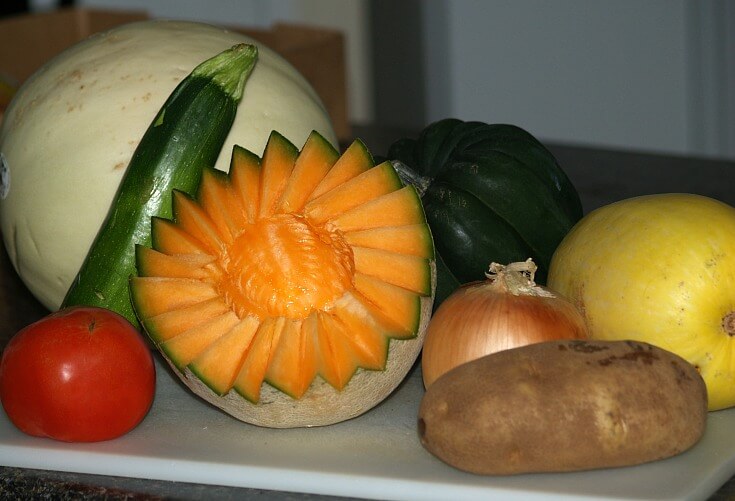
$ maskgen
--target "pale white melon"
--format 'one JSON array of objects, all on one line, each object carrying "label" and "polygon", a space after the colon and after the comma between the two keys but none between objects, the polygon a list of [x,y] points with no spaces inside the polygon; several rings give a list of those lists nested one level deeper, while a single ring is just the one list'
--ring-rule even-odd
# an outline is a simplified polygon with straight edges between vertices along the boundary
[{"label": "pale white melon", "polygon": [[63,52],[34,74],[21,88],[5,114],[0,133],[1,172],[0,181],[0,221],[3,238],[11,260],[25,284],[39,301],[51,310],[57,309],[84,259],[102,223],[128,163],[142,135],[172,90],[196,65],[239,42],[255,43],[259,48],[259,60],[249,80],[235,122],[215,167],[226,172],[234,143],[261,154],[272,129],[277,131],[300,147],[313,129],[337,145],[332,125],[321,101],[303,76],[275,52],[241,34],[200,23],[156,20],[129,24],[92,37]]}]

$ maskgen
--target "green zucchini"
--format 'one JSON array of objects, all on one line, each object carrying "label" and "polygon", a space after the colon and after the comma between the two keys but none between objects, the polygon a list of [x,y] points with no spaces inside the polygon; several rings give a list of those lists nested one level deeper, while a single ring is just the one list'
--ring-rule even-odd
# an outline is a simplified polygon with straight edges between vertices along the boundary
[{"label": "green zucchini", "polygon": [[245,84],[257,62],[257,47],[246,44],[239,44],[200,64],[174,89],[143,136],[133,155],[105,220],[81,268],[62,302],[62,308],[78,305],[97,306],[113,310],[138,326],[129,295],[129,277],[136,274],[135,261],[135,244],[150,245],[151,216],[171,218],[171,194],[174,189],[190,194],[194,193],[199,183],[203,168],[214,165],[232,126]]}]

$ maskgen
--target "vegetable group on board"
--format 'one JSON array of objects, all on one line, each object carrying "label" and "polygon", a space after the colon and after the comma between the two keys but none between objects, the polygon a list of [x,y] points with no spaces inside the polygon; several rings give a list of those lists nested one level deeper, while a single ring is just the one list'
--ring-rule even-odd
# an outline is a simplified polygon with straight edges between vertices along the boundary
[{"label": "vegetable group on board", "polygon": [[435,241],[438,273],[437,305],[461,284],[483,279],[489,262],[510,263],[532,258],[538,267],[537,282],[543,285],[553,252],[563,237],[582,215],[581,203],[575,188],[549,151],[532,135],[516,126],[446,119],[428,125],[416,139],[406,138],[396,141],[388,150],[388,158],[399,161],[398,172],[418,188]]},{"label": "vegetable group on board", "polygon": [[654,344],[679,355],[697,367],[707,384],[710,411],[735,406],[735,368],[732,363],[735,346],[735,208],[710,198],[691,194],[657,194],[626,199],[600,208],[588,214],[565,238],[554,255],[549,276],[549,285],[572,300],[584,314],[593,338],[604,340],[633,339]]},{"label": "vegetable group on board", "polygon": [[206,168],[195,200],[175,190],[173,219],[155,218],[152,225],[153,248],[137,246],[138,277],[131,278],[131,294],[135,310],[149,336],[180,377],[196,394],[245,422],[272,427],[318,426],[338,422],[359,415],[380,402],[400,383],[418,356],[432,307],[435,286],[434,249],[420,200],[413,186],[404,186],[389,161],[376,166],[363,143],[356,141],[340,156],[322,136],[314,132],[300,150],[274,131],[261,157],[241,148],[234,148],[229,175]]},{"label": "vegetable group on board", "polygon": [[707,417],[707,396],[704,382],[694,367],[682,358],[652,345],[637,342],[572,340],[543,342],[503,351],[468,362],[447,373],[429,387],[421,402],[418,416],[420,438],[426,448],[448,464],[473,473],[502,475],[535,472],[560,472],[633,465],[677,455],[693,446],[704,433]]},{"label": "vegetable group on board", "polygon": [[[273,50],[240,33],[202,23],[184,21],[150,20],[126,24],[93,36],[59,53],[26,81],[18,91],[3,118],[0,136],[3,170],[0,187],[0,227],[9,258],[32,294],[51,311],[58,309],[104,221],[138,143],[174,89],[198,64],[240,43],[258,46],[258,63],[249,78],[232,127],[214,167],[227,172],[232,147],[236,144],[260,153],[273,129],[298,145],[315,129],[333,144],[338,144],[329,116],[313,88],[297,70]],[[141,195],[156,189],[140,184]]]},{"label": "vegetable group on board", "polygon": [[108,310],[91,307],[77,307],[56,312],[26,327],[15,335],[4,349],[0,363],[0,401],[10,420],[22,431],[31,435],[72,442],[88,442],[114,439],[130,431],[144,419],[154,399],[156,377],[152,353],[143,336],[121,316]]},{"label": "vegetable group on board", "polygon": [[[0,397],[12,421],[25,432],[65,440],[103,440],[119,436],[138,424],[151,405],[155,380],[151,355],[130,322],[138,320],[176,375],[197,395],[243,421],[269,427],[320,426],[360,416],[387,397],[408,373],[424,344],[423,369],[427,391],[418,414],[421,440],[429,451],[462,470],[492,474],[574,470],[634,464],[674,455],[692,446],[705,430],[708,388],[710,409],[735,405],[733,378],[722,339],[735,336],[735,313],[731,297],[735,230],[735,211],[696,197],[670,196],[620,203],[583,218],[578,192],[546,148],[520,127],[446,119],[427,126],[418,138],[397,140],[379,165],[359,140],[339,155],[324,108],[300,76],[265,49],[254,72],[256,49],[219,30],[194,23],[149,22],[119,28],[73,48],[32,78],[9,109],[0,138],[4,170],[14,181],[0,190],[0,219],[11,259],[32,292],[48,307],[63,309],[17,334],[0,361]],[[181,72],[177,57],[198,58],[206,49],[207,60],[189,74],[157,76],[161,66]],[[631,322],[644,326],[642,342],[553,341],[587,336],[616,339],[632,337]],[[58,387],[59,365],[79,367],[78,387]],[[149,91],[130,97],[124,90],[144,91],[149,80],[160,93],[181,81],[165,102]],[[136,83],[114,72],[109,66],[138,70]],[[48,139],[43,148],[30,148],[39,137]],[[429,323],[435,296],[442,303]],[[577,306],[554,294],[554,289],[570,296]],[[78,198],[79,186],[94,188]],[[109,57],[113,45],[122,57]]]},{"label": "vegetable group on board", "polygon": [[583,339],[588,337],[585,319],[576,307],[563,297],[534,282],[535,265],[531,259],[524,262],[511,263],[507,265],[492,263],[484,281],[473,282],[460,287],[447,298],[434,313],[430,321],[422,353],[422,372],[424,383],[427,388],[439,377],[456,366],[495,352],[538,342],[561,339]]},{"label": "vegetable group on board", "polygon": [[152,216],[171,217],[171,190],[195,193],[204,168],[214,165],[232,125],[247,81],[256,63],[258,49],[252,45],[239,44],[201,63],[177,87],[166,101],[141,139],[128,166],[108,216],[93,243],[88,255],[62,303],[61,308],[77,305],[97,306],[110,309],[126,317],[130,322],[137,323],[128,294],[128,279],[135,271],[135,244],[146,244],[150,242],[150,222]]}]

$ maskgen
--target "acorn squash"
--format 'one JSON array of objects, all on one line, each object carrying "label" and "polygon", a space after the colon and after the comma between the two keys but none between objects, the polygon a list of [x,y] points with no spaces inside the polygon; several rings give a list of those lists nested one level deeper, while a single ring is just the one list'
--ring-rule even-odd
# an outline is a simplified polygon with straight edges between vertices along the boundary
[{"label": "acorn squash", "polygon": [[544,284],[553,252],[564,236],[583,215],[579,196],[571,181],[548,150],[528,132],[513,125],[463,121],[456,119],[445,119],[428,125],[417,138],[401,138],[390,146],[387,157],[396,161],[396,168],[405,180],[416,186],[421,195],[428,222],[435,240],[438,281],[435,306],[442,301],[461,284],[482,279],[490,262],[515,262],[532,258],[538,266],[537,283]]}]

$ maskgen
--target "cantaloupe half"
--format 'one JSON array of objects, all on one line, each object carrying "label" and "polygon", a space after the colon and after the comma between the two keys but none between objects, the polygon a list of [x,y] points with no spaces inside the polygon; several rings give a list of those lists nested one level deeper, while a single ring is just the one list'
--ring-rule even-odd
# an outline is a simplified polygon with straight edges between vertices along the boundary
[{"label": "cantaloupe half", "polygon": [[173,195],[173,220],[153,219],[151,247],[137,247],[138,276],[131,279],[131,295],[135,310],[148,335],[184,383],[199,396],[244,422],[278,428],[328,425],[358,416],[384,400],[405,377],[419,354],[432,306],[436,280],[433,242],[419,197],[412,186],[404,186],[389,161],[376,165],[364,144],[357,140],[340,155],[321,135],[313,132],[300,151],[285,138],[273,132],[261,157],[235,146],[229,173],[205,169],[196,199],[175,191]]}]

